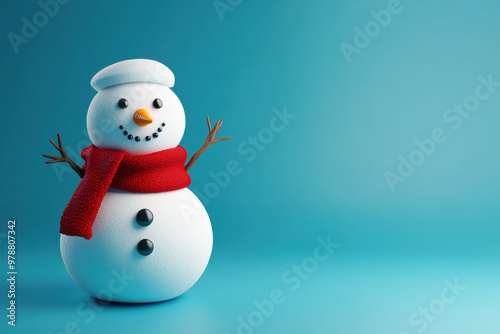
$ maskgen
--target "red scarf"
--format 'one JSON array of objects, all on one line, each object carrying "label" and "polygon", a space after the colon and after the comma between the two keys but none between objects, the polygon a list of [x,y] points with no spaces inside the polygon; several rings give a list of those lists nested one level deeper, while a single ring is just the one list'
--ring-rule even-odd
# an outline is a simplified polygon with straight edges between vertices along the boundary
[{"label": "red scarf", "polygon": [[82,150],[81,155],[86,162],[83,167],[85,173],[65,210],[61,219],[60,233],[72,236],[80,236],[90,240],[92,236],[92,226],[106,192],[111,187],[131,192],[152,193],[171,191],[189,187],[191,180],[184,166],[187,155],[186,150],[181,146],[149,154],[133,156],[126,152],[108,149],[100,149],[92,145]]}]

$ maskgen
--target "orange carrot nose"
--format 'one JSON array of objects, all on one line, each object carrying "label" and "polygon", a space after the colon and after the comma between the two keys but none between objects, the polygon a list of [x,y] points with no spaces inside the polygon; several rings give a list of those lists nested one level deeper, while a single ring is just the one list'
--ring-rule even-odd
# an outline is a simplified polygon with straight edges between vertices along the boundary
[{"label": "orange carrot nose", "polygon": [[134,122],[139,126],[145,126],[153,122],[153,120],[151,117],[151,116],[147,110],[143,109],[139,109],[134,113],[133,118]]}]

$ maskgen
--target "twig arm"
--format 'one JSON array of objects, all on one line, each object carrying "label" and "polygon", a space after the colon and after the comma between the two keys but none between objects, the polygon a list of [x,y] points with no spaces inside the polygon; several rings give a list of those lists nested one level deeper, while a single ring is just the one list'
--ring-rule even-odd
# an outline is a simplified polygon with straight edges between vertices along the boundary
[{"label": "twig arm", "polygon": [[194,164],[198,159],[205,151],[209,146],[204,144],[199,151],[196,152],[191,158],[185,167],[185,170],[188,171]]},{"label": "twig arm", "polygon": [[222,121],[218,120],[212,130],[209,116],[207,116],[207,121],[209,132],[209,133],[204,143],[200,149],[193,155],[185,167],[185,170],[188,171],[194,164],[198,159],[208,148],[211,144],[216,143],[220,141],[227,140],[231,139],[231,137],[226,137],[214,139],[219,130],[222,124]]},{"label": "twig arm", "polygon": [[42,156],[49,159],[53,159],[45,162],[47,163],[45,164],[50,164],[60,162],[67,162],[74,171],[75,171],[82,179],[85,173],[83,169],[81,168],[73,161],[71,159],[66,153],[64,150],[62,143],[61,137],[59,133],[57,133],[58,141],[58,146],[53,140],[49,140],[54,147],[60,152],[61,156],[56,156],[43,154]]}]

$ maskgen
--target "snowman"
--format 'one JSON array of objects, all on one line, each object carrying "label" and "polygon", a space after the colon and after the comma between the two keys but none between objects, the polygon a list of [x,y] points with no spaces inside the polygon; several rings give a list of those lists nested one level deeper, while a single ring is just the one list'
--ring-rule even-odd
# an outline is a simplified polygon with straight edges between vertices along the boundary
[{"label": "snowman", "polygon": [[181,295],[197,282],[207,265],[211,254],[213,240],[210,219],[198,198],[187,188],[191,181],[187,171],[211,144],[231,138],[214,138],[223,122],[217,121],[213,128],[207,115],[209,134],[201,149],[185,164],[187,153],[179,144],[183,136],[185,127],[185,114],[180,101],[170,88],[174,86],[174,74],[160,62],[143,59],[121,61],[105,68],[92,77],[91,85],[97,92],[90,105],[87,116],[87,129],[93,144],[81,151],[85,163],[82,169],[67,156],[58,133],[58,144],[50,140],[61,156],[42,155],[50,160],[45,163],[67,162],[82,178],[62,216],[60,246],[63,262],[72,279],[91,296],[107,301],[137,303],[164,301]]}]

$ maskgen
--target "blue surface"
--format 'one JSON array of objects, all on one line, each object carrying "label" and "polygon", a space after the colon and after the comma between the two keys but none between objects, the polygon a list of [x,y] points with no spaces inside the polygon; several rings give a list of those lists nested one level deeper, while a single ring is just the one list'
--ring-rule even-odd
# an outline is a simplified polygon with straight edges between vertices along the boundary
[{"label": "blue surface", "polygon": [[[93,333],[148,331],[154,333],[238,333],[238,318],[256,317],[254,301],[269,299],[272,291],[281,290],[285,299],[260,325],[240,333],[495,333],[499,332],[500,214],[497,203],[500,196],[500,160],[496,145],[500,140],[500,87],[476,87],[489,76],[500,82],[498,34],[500,30],[498,1],[444,1],[402,0],[399,7],[388,1],[232,1],[231,10],[219,16],[212,1],[69,1],[16,52],[9,41],[9,32],[21,34],[24,16],[29,22],[42,9],[36,1],[1,1],[0,24],[4,35],[0,57],[2,115],[1,168],[2,202],[1,253],[4,259],[7,218],[17,218],[17,328],[2,323],[2,333],[51,333],[70,332]],[[166,64],[176,75],[175,91],[186,109],[187,126],[182,145],[192,154],[200,147],[206,135],[205,114],[224,120],[220,135],[234,137],[209,149],[190,171],[193,181],[191,188],[204,200],[214,228],[214,253],[205,274],[189,292],[174,301],[148,305],[95,304],[69,277],[59,255],[58,221],[79,180],[72,171],[54,171],[40,155],[55,153],[48,140],[60,131],[66,148],[72,156],[89,143],[85,125],[86,111],[95,92],[89,84],[93,74],[108,65],[129,58],[151,58]],[[329,236],[341,246],[326,260],[319,264],[294,292],[284,278],[294,265],[309,264],[317,246],[316,238]],[[346,58],[340,43],[355,45],[356,27],[375,29],[373,13],[390,8],[394,12],[388,25],[372,32],[371,42]],[[400,158],[423,160],[391,189],[384,174],[397,173]],[[226,169],[229,161],[237,161],[242,169],[225,184],[215,188],[212,176]],[[469,96],[489,93],[466,117],[446,111],[456,104],[475,102]],[[416,142],[430,138],[437,128],[442,139],[428,155],[419,155]],[[450,303],[443,302],[452,295],[441,292],[456,279],[466,288]],[[272,119],[284,110],[296,117],[282,127]],[[0,294],[4,311],[8,287],[4,279]],[[433,310],[427,319],[420,315],[426,308]],[[250,148],[254,136],[261,139],[255,148]]]}]

